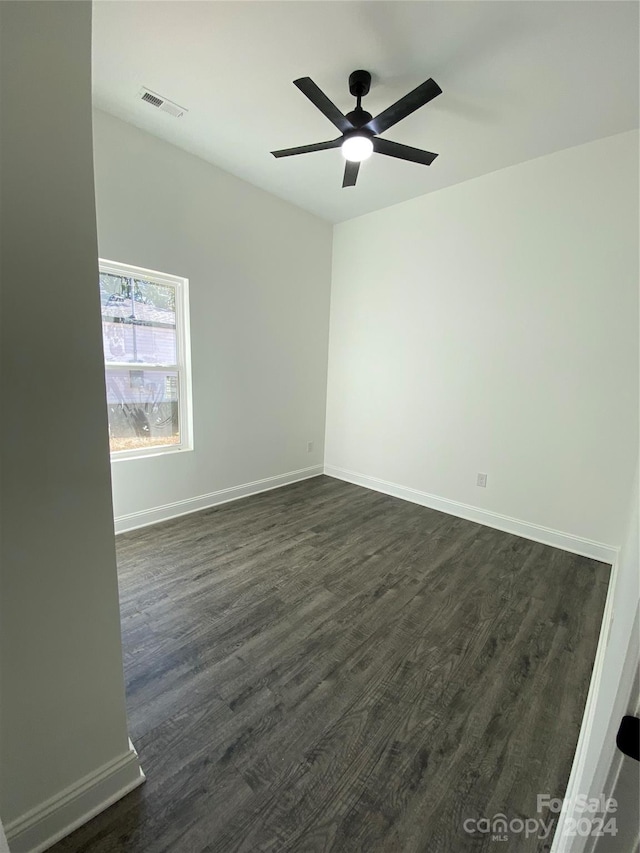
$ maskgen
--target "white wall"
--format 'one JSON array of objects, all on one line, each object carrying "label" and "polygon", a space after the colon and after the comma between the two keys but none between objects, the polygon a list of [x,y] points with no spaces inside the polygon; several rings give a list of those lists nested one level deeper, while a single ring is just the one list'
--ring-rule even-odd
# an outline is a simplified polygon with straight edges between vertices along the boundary
[{"label": "white wall", "polygon": [[4,2],[0,3],[2,134],[1,156],[2,388],[2,585],[0,628],[1,723],[0,728],[0,813],[14,853],[32,849],[140,779],[140,771],[127,737],[99,314],[98,288],[86,286],[97,277],[97,247],[91,141],[91,5],[83,2]]},{"label": "white wall", "polygon": [[[145,510],[323,463],[332,231],[331,225],[187,153],[98,110],[93,117],[99,250],[101,257],[182,276],[190,279],[195,451],[113,463],[112,469],[115,516],[143,513],[128,523],[150,520]],[[307,442],[314,441],[314,452],[307,453]],[[192,507],[168,508],[167,514]]]},{"label": "white wall", "polygon": [[[326,464],[589,540],[616,546],[621,543],[638,442],[638,133],[629,132],[540,158],[337,225],[334,236]],[[489,474],[486,490],[475,486],[477,471]]]}]

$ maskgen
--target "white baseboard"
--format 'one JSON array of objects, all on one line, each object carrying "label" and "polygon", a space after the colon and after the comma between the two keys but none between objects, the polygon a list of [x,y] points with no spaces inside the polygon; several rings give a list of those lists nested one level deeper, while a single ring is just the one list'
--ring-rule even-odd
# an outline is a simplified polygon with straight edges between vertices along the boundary
[{"label": "white baseboard", "polygon": [[7,839],[12,853],[41,853],[104,810],[144,782],[146,778],[140,767],[136,750],[129,741],[129,751],[94,771],[40,805],[5,826]]},{"label": "white baseboard", "polygon": [[116,534],[125,532],[150,525],[245,497],[274,489],[323,474],[323,465],[316,465],[310,467],[223,489],[206,494],[136,512],[115,517],[114,524]]},{"label": "white baseboard", "polygon": [[452,515],[510,533],[534,541],[611,564],[615,562],[618,551],[617,547],[585,539],[577,536],[541,526],[417,490],[380,479],[326,464],[323,472],[329,476]]}]

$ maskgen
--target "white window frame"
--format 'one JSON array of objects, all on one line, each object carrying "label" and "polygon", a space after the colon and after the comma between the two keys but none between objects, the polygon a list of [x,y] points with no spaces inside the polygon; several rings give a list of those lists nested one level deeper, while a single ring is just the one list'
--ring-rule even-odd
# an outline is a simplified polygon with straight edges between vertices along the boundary
[{"label": "white window frame", "polygon": [[[133,367],[146,371],[158,371],[175,370],[178,375],[178,404],[180,435],[180,443],[169,445],[110,452],[112,462],[151,457],[193,450],[193,426],[189,305],[189,282],[187,278],[100,258],[99,263],[99,272],[108,274],[143,279],[154,283],[174,286],[176,294],[176,365],[156,364],[140,364]],[[107,362],[103,355],[105,375],[109,367],[133,369],[131,362]]]}]

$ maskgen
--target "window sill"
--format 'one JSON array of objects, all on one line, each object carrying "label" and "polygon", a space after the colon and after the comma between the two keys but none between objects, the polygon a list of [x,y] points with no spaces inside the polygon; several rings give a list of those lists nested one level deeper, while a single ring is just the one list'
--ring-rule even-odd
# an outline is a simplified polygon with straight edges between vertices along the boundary
[{"label": "window sill", "polygon": [[131,461],[140,459],[153,458],[176,454],[181,454],[193,451],[193,446],[176,447],[156,448],[146,450],[125,451],[115,452],[110,454],[110,462],[116,462]]}]

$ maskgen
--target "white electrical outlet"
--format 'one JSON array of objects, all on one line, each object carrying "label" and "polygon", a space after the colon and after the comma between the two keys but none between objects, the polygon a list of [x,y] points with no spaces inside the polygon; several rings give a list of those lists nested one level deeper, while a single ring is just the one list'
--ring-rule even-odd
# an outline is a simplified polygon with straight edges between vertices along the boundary
[{"label": "white electrical outlet", "polygon": [[312,453],[314,449],[314,443],[313,441],[309,441],[307,444],[307,451],[308,453]]},{"label": "white electrical outlet", "polygon": [[477,486],[486,488],[487,484],[487,474],[485,473],[478,473],[477,478]]}]

